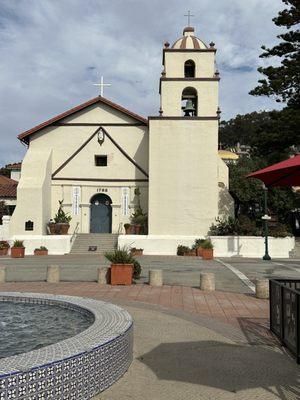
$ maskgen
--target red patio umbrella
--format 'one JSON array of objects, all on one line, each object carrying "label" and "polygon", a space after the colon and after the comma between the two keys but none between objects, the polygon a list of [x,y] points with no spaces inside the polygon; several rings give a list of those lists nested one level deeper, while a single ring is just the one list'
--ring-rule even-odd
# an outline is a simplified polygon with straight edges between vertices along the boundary
[{"label": "red patio umbrella", "polygon": [[274,186],[300,186],[300,154],[290,158],[289,159],[275,164],[247,175],[247,178],[250,177],[256,178],[264,182],[265,186],[269,187]]}]

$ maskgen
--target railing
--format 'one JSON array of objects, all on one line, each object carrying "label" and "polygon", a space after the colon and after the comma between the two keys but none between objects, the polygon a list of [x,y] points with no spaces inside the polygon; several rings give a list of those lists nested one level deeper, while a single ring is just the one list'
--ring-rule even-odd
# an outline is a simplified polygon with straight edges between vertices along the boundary
[{"label": "railing", "polygon": [[280,340],[283,345],[286,346],[295,357],[299,365],[300,363],[300,279],[270,279],[270,329]]},{"label": "railing", "polygon": [[77,222],[76,226],[70,240],[71,247],[72,246],[74,239],[75,241],[76,236],[77,232],[78,234],[79,222]]}]

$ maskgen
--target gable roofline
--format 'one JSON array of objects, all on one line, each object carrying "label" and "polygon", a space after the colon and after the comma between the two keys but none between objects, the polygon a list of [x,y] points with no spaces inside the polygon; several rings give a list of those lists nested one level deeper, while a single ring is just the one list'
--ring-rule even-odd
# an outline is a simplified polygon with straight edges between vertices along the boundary
[{"label": "gable roofline", "polygon": [[56,116],[18,135],[18,139],[27,144],[31,135],[59,121],[64,118],[72,115],[90,106],[98,103],[102,103],[111,107],[121,112],[146,125],[148,124],[147,119],[135,113],[134,113],[123,107],[101,96],[96,97],[87,101]]}]

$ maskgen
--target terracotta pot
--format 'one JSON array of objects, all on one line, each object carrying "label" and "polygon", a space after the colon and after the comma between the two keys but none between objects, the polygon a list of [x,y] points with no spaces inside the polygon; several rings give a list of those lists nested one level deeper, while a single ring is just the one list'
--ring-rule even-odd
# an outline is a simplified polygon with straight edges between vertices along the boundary
[{"label": "terracotta pot", "polygon": [[196,250],[194,250],[184,253],[184,256],[196,256]]},{"label": "terracotta pot", "polygon": [[213,249],[203,249],[202,252],[202,258],[205,260],[209,260],[213,259]]},{"label": "terracotta pot", "polygon": [[111,285],[131,285],[132,283],[133,269],[133,264],[111,264]]},{"label": "terracotta pot", "polygon": [[3,256],[8,254],[8,248],[3,248],[5,249],[0,249],[0,256]]},{"label": "terracotta pot", "polygon": [[67,223],[58,223],[55,225],[57,225],[59,233],[57,234],[63,235],[67,235],[68,233],[68,229],[69,231],[70,225]]},{"label": "terracotta pot", "polygon": [[200,257],[202,257],[203,253],[203,251],[202,247],[197,247],[196,250],[196,255]]},{"label": "terracotta pot", "polygon": [[140,234],[141,226],[142,225],[134,225],[134,234],[139,235]]},{"label": "terracotta pot", "polygon": [[48,250],[44,250],[36,249],[34,251],[34,255],[39,256],[43,256],[48,255]]},{"label": "terracotta pot", "polygon": [[143,249],[131,249],[131,255],[134,256],[142,256],[143,254]]},{"label": "terracotta pot", "polygon": [[11,247],[11,258],[24,258],[25,252],[25,248],[23,247]]},{"label": "terracotta pot", "polygon": [[49,223],[48,226],[49,226],[50,234],[53,235],[57,234],[56,232],[57,228],[56,225],[58,224],[53,223]]},{"label": "terracotta pot", "polygon": [[125,233],[127,235],[131,234],[131,228],[132,228],[130,224],[129,227],[125,227],[124,225]]}]

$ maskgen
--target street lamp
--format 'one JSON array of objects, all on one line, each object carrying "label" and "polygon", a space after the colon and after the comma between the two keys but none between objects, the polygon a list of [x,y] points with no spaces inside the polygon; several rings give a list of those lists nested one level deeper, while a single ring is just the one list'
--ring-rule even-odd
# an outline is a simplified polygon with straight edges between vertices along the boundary
[{"label": "street lamp", "polygon": [[263,183],[264,197],[264,216],[263,214],[262,219],[264,222],[264,226],[265,244],[265,253],[263,257],[263,260],[271,260],[271,258],[268,252],[268,222],[271,218],[268,214],[267,197],[268,193],[268,189]]}]

